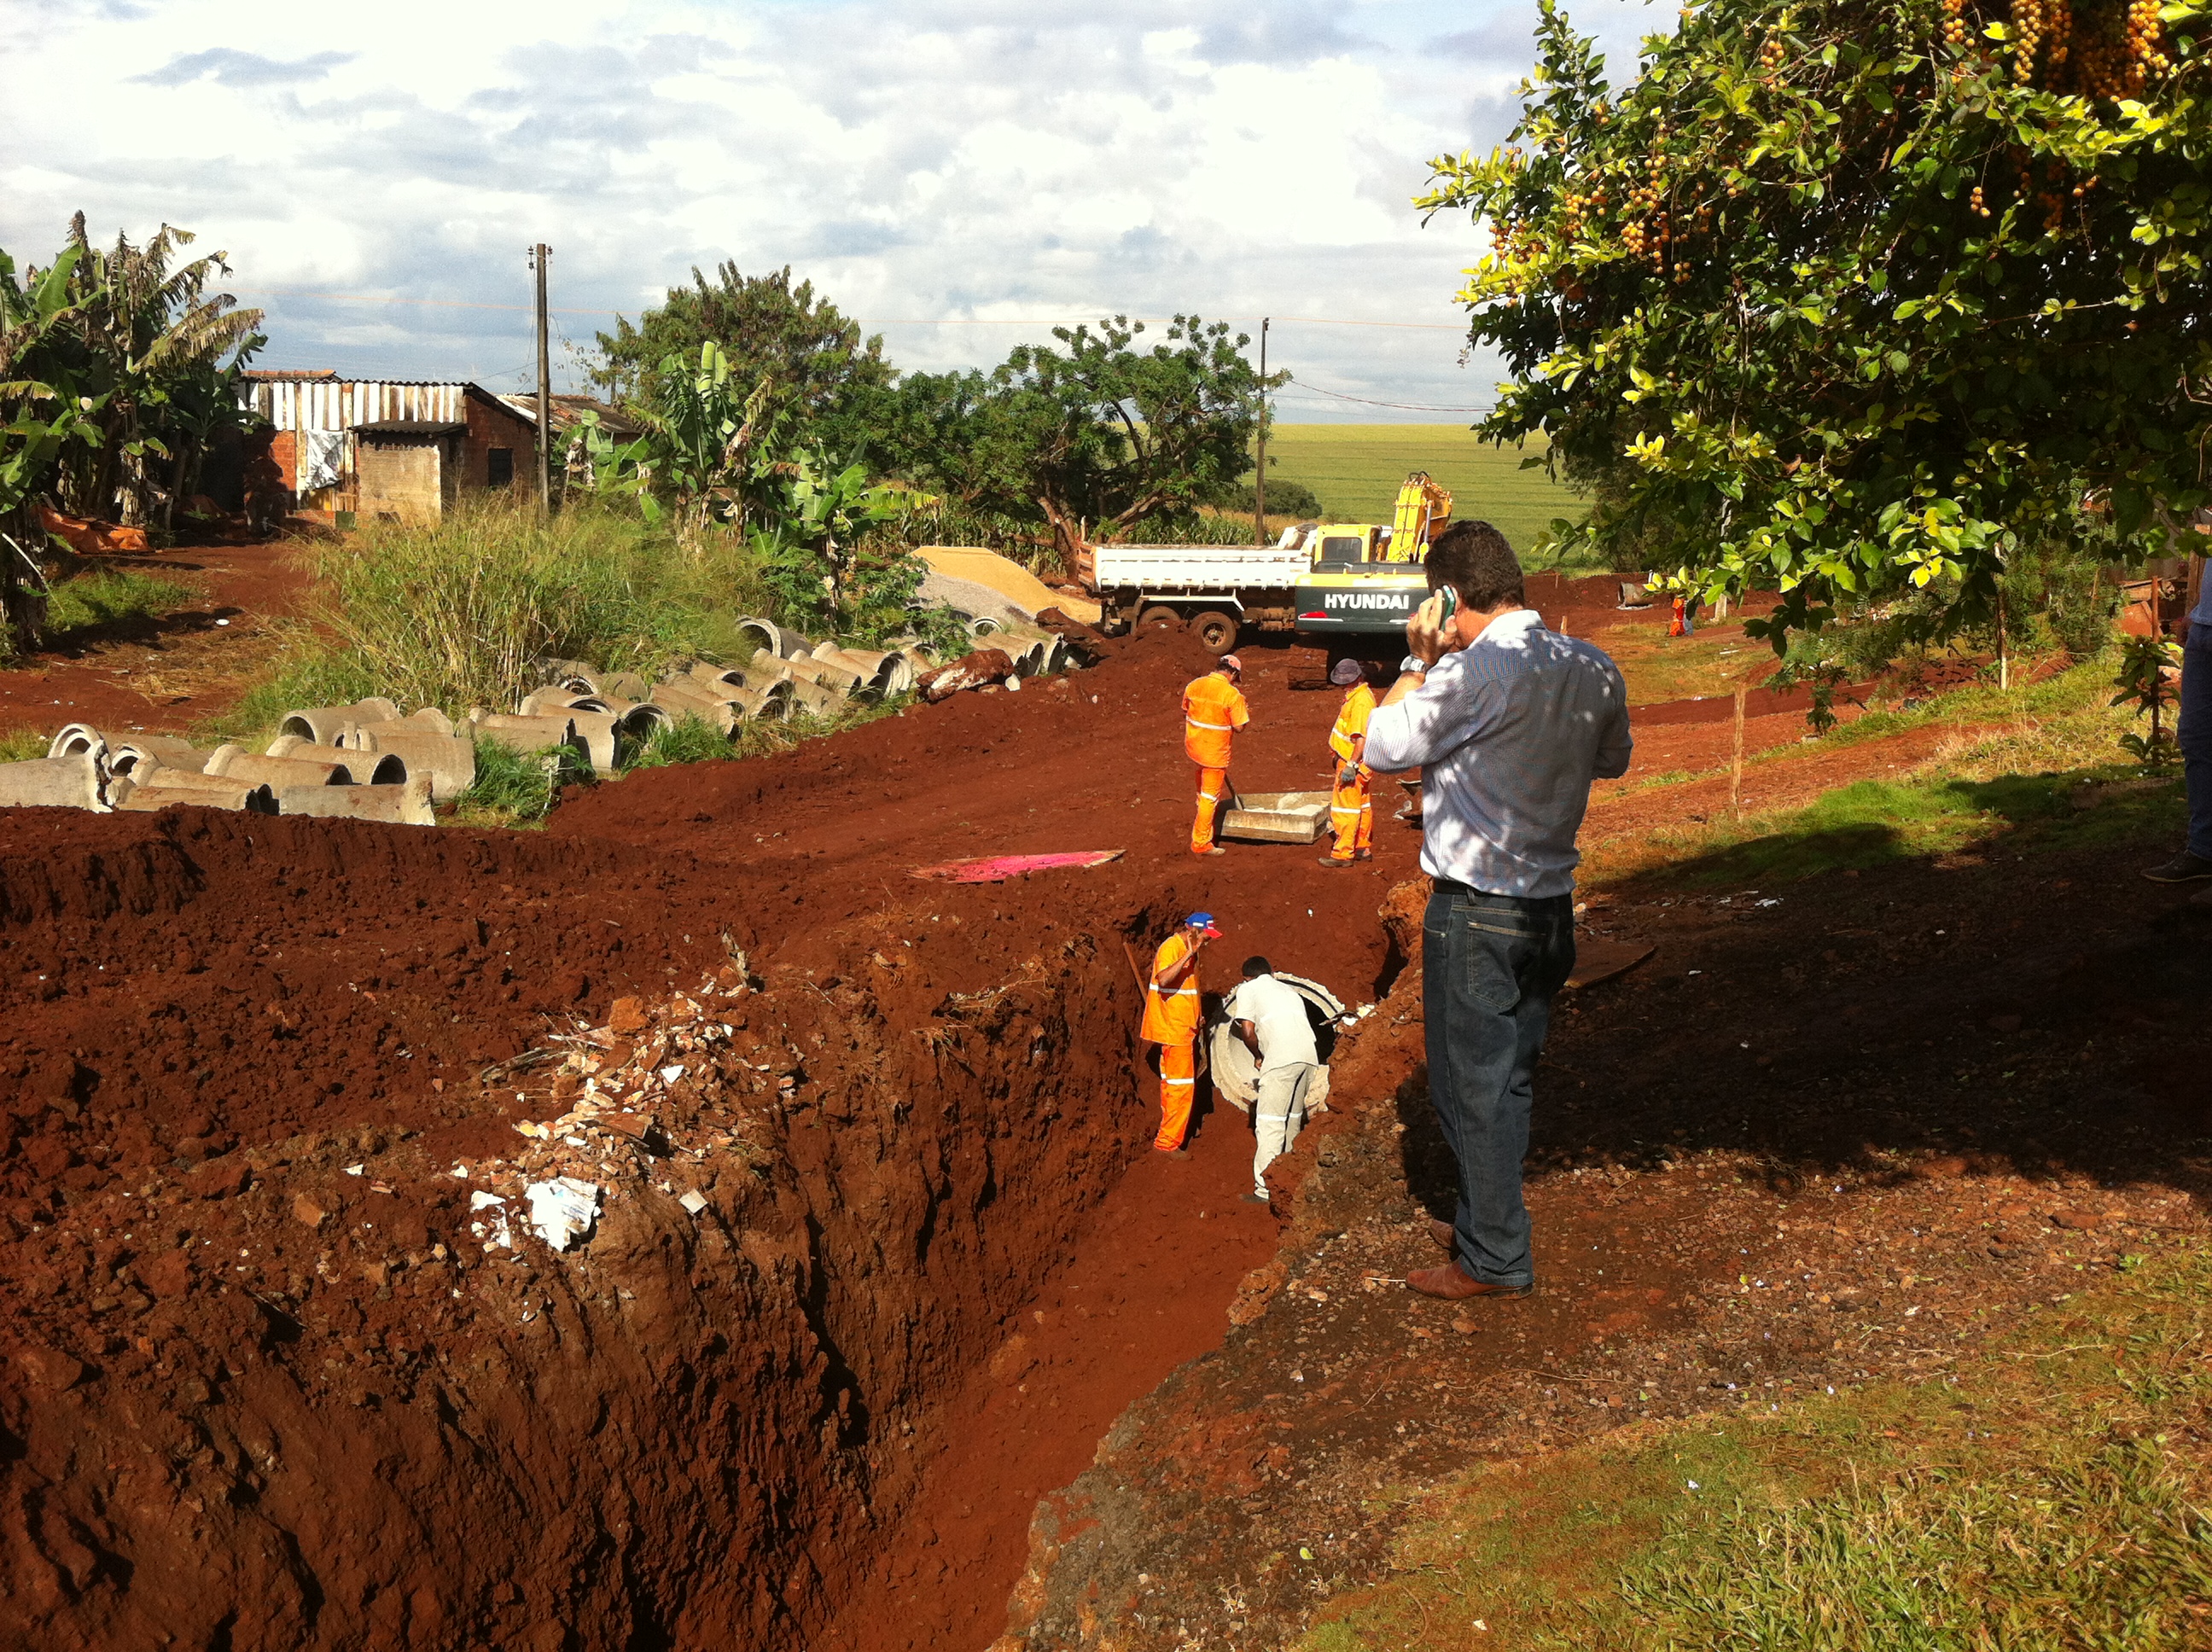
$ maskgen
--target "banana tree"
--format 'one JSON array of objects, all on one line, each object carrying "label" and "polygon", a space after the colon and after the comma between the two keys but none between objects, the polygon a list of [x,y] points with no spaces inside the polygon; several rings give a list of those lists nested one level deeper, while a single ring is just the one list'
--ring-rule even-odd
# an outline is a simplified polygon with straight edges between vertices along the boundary
[{"label": "banana tree", "polygon": [[84,394],[46,360],[48,343],[76,313],[71,291],[77,252],[71,248],[44,272],[35,272],[27,288],[18,281],[14,258],[0,251],[0,654],[35,647],[44,625],[43,580],[32,553],[45,539],[33,520],[38,496],[51,483],[57,459],[74,443],[94,448],[103,440],[99,419],[106,398]]}]

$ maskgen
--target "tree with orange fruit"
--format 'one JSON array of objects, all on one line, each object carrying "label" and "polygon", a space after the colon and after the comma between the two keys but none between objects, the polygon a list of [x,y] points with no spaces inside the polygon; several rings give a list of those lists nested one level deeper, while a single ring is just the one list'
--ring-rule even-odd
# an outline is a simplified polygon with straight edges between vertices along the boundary
[{"label": "tree with orange fruit", "polygon": [[2123,537],[2159,538],[2205,498],[2212,420],[2212,112],[2204,53],[2212,27],[2191,5],[2147,0],[1711,0],[1684,9],[1675,33],[1647,39],[1635,80],[1617,91],[1553,0],[1541,0],[1540,59],[1510,143],[1488,155],[1438,158],[1425,210],[1471,210],[1495,243],[1463,290],[1475,343],[1497,347],[1514,375],[1480,433],[1502,441],[1547,435],[1553,463],[1603,484],[1581,534],[1604,550],[1638,547],[1647,563],[1713,597],[1779,587],[1784,604],[1759,626],[1775,643],[1852,604],[1919,586],[1951,596],[1926,609],[1937,632],[1984,617],[2007,551],[2025,535],[2064,534],[2087,491],[2099,490]]}]

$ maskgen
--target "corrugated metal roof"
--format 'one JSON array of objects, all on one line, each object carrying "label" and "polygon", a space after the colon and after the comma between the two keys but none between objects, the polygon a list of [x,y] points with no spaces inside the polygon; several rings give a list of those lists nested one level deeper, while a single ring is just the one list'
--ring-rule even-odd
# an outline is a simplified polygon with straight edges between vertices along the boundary
[{"label": "corrugated metal roof", "polygon": [[277,430],[345,430],[372,423],[401,421],[453,425],[465,422],[465,399],[468,386],[463,382],[418,382],[287,379],[249,383],[241,386],[240,404],[264,417]]}]

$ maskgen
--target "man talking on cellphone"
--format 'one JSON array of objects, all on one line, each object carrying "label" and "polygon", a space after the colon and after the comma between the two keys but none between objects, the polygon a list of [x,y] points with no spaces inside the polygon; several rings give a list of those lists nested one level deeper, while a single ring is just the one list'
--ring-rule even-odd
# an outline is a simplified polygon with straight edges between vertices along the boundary
[{"label": "man talking on cellphone", "polygon": [[1522,568],[1504,537],[1486,521],[1454,524],[1430,548],[1425,565],[1431,594],[1407,623],[1407,669],[1369,720],[1364,760],[1376,770],[1423,769],[1423,868],[1434,882],[1423,926],[1425,1045],[1431,1097],[1459,1171],[1455,1220],[1430,1222],[1431,1236],[1450,1254],[1443,1265],[1408,1274],[1413,1289],[1446,1300],[1528,1294],[1534,1284],[1529,1221],[1522,1191],[1535,1069],[1553,999],[1574,966],[1572,875],[1580,858],[1574,844],[1594,779],[1623,775],[1632,753],[1624,680],[1612,659],[1590,644],[1549,631],[1526,603]]}]

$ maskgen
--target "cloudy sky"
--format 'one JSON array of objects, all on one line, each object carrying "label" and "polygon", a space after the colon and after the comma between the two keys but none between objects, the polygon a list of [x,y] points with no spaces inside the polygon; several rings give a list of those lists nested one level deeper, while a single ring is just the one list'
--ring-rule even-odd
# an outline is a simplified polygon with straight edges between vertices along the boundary
[{"label": "cloudy sky", "polygon": [[[1098,9],[999,0],[740,0],[690,5],[554,0],[387,0],[319,10],[287,0],[0,0],[0,244],[21,261],[46,262],[71,212],[84,210],[96,236],[177,223],[229,255],[240,295],[269,310],[267,364],[519,386],[530,377],[528,243],[551,244],[557,374],[617,309],[633,315],[691,269],[732,258],[747,273],[787,264],[878,331],[902,367],[988,365],[1059,321],[1194,310],[1247,328],[1273,314],[1269,365],[1294,372],[1279,418],[1444,419],[1489,402],[1495,364],[1462,358],[1463,325],[1450,297],[1480,244],[1464,216],[1422,227],[1410,204],[1434,153],[1502,140],[1531,58],[1534,0],[1140,0]],[[1617,74],[1632,67],[1638,34],[1672,18],[1635,0],[1576,0],[1572,15],[1605,41]]]}]

